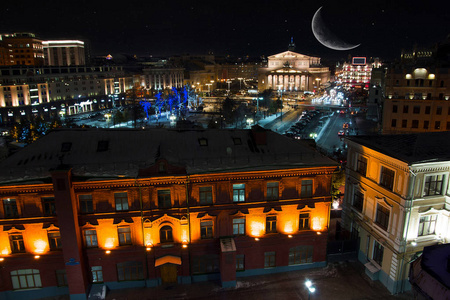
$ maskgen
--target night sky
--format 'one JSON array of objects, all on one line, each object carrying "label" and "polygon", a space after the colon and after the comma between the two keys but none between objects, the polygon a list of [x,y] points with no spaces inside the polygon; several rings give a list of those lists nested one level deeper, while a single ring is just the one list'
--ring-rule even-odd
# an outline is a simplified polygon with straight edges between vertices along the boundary
[{"label": "night sky", "polygon": [[[42,39],[86,39],[90,41],[93,55],[102,55],[120,53],[160,56],[179,54],[202,54],[212,51],[216,54],[238,56],[246,55],[255,56],[275,54],[286,50],[292,36],[296,45],[296,52],[331,59],[346,58],[349,54],[355,56],[377,56],[385,59],[398,58],[402,48],[410,50],[414,44],[426,47],[444,40],[450,32],[450,20],[447,1],[401,0],[352,1],[348,0],[338,1],[261,0],[195,1],[136,1],[132,0],[120,1],[24,1],[3,2],[0,14],[0,31],[5,32],[34,32]],[[311,29],[311,21],[315,11],[323,5],[322,14],[328,28],[344,42],[362,45],[350,51],[339,51],[328,49],[316,40]]]}]

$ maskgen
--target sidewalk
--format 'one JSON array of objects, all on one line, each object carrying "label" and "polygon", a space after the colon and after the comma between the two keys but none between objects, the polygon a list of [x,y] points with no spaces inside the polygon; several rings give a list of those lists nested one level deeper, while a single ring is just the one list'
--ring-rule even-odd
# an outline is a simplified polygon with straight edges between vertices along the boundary
[{"label": "sidewalk", "polygon": [[145,288],[114,290],[108,291],[106,299],[113,300],[142,299],[206,299],[210,300],[221,299],[235,299],[255,300],[268,299],[272,300],[281,299],[308,299],[307,289],[304,284],[307,279],[311,280],[316,289],[315,293],[311,295],[310,299],[356,300],[403,299],[414,299],[411,292],[400,295],[391,295],[385,287],[378,281],[372,281],[365,275],[363,265],[356,261],[344,261],[346,262],[329,263],[327,267],[300,271],[295,271],[277,274],[238,278],[236,288],[222,288],[218,282],[209,282],[195,283],[188,285],[175,285],[161,286],[154,288]]}]

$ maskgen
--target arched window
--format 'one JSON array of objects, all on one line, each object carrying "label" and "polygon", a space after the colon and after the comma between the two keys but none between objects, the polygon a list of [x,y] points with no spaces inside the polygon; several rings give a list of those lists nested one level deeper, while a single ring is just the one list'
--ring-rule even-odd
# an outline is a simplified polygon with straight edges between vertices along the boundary
[{"label": "arched window", "polygon": [[162,243],[173,242],[172,228],[170,226],[166,225],[167,226],[163,226],[160,230],[160,242]]}]

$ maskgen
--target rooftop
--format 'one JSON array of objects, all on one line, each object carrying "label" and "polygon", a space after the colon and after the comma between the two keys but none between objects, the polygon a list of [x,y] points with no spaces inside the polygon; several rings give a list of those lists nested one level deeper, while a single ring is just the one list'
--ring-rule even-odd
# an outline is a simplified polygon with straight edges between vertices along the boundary
[{"label": "rooftop", "polygon": [[164,159],[177,170],[184,170],[184,174],[215,173],[238,171],[272,170],[322,166],[336,166],[335,162],[323,156],[303,142],[286,137],[254,125],[253,129],[231,130],[181,130],[159,129],[138,130],[130,129],[74,129],[56,130],[41,138],[0,163],[0,184],[19,181],[31,181],[49,177],[49,170],[64,164],[70,166],[75,176],[94,177],[138,177],[141,171],[155,165],[157,159]]},{"label": "rooftop", "polygon": [[430,162],[449,161],[450,157],[450,132],[433,132],[429,133],[404,134],[394,135],[382,135],[356,136],[348,137],[347,139],[354,142],[394,158],[396,158],[409,164],[413,164]]}]

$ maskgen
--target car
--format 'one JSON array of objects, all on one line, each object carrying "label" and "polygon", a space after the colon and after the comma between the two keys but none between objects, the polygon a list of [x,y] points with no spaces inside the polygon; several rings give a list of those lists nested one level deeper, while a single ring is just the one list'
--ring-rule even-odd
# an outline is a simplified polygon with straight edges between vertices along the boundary
[{"label": "car", "polygon": [[342,130],[341,129],[338,133],[339,136],[344,136],[345,134],[346,133]]},{"label": "car", "polygon": [[350,123],[346,122],[344,123],[343,124],[343,129],[348,129],[349,128],[349,124]]}]

